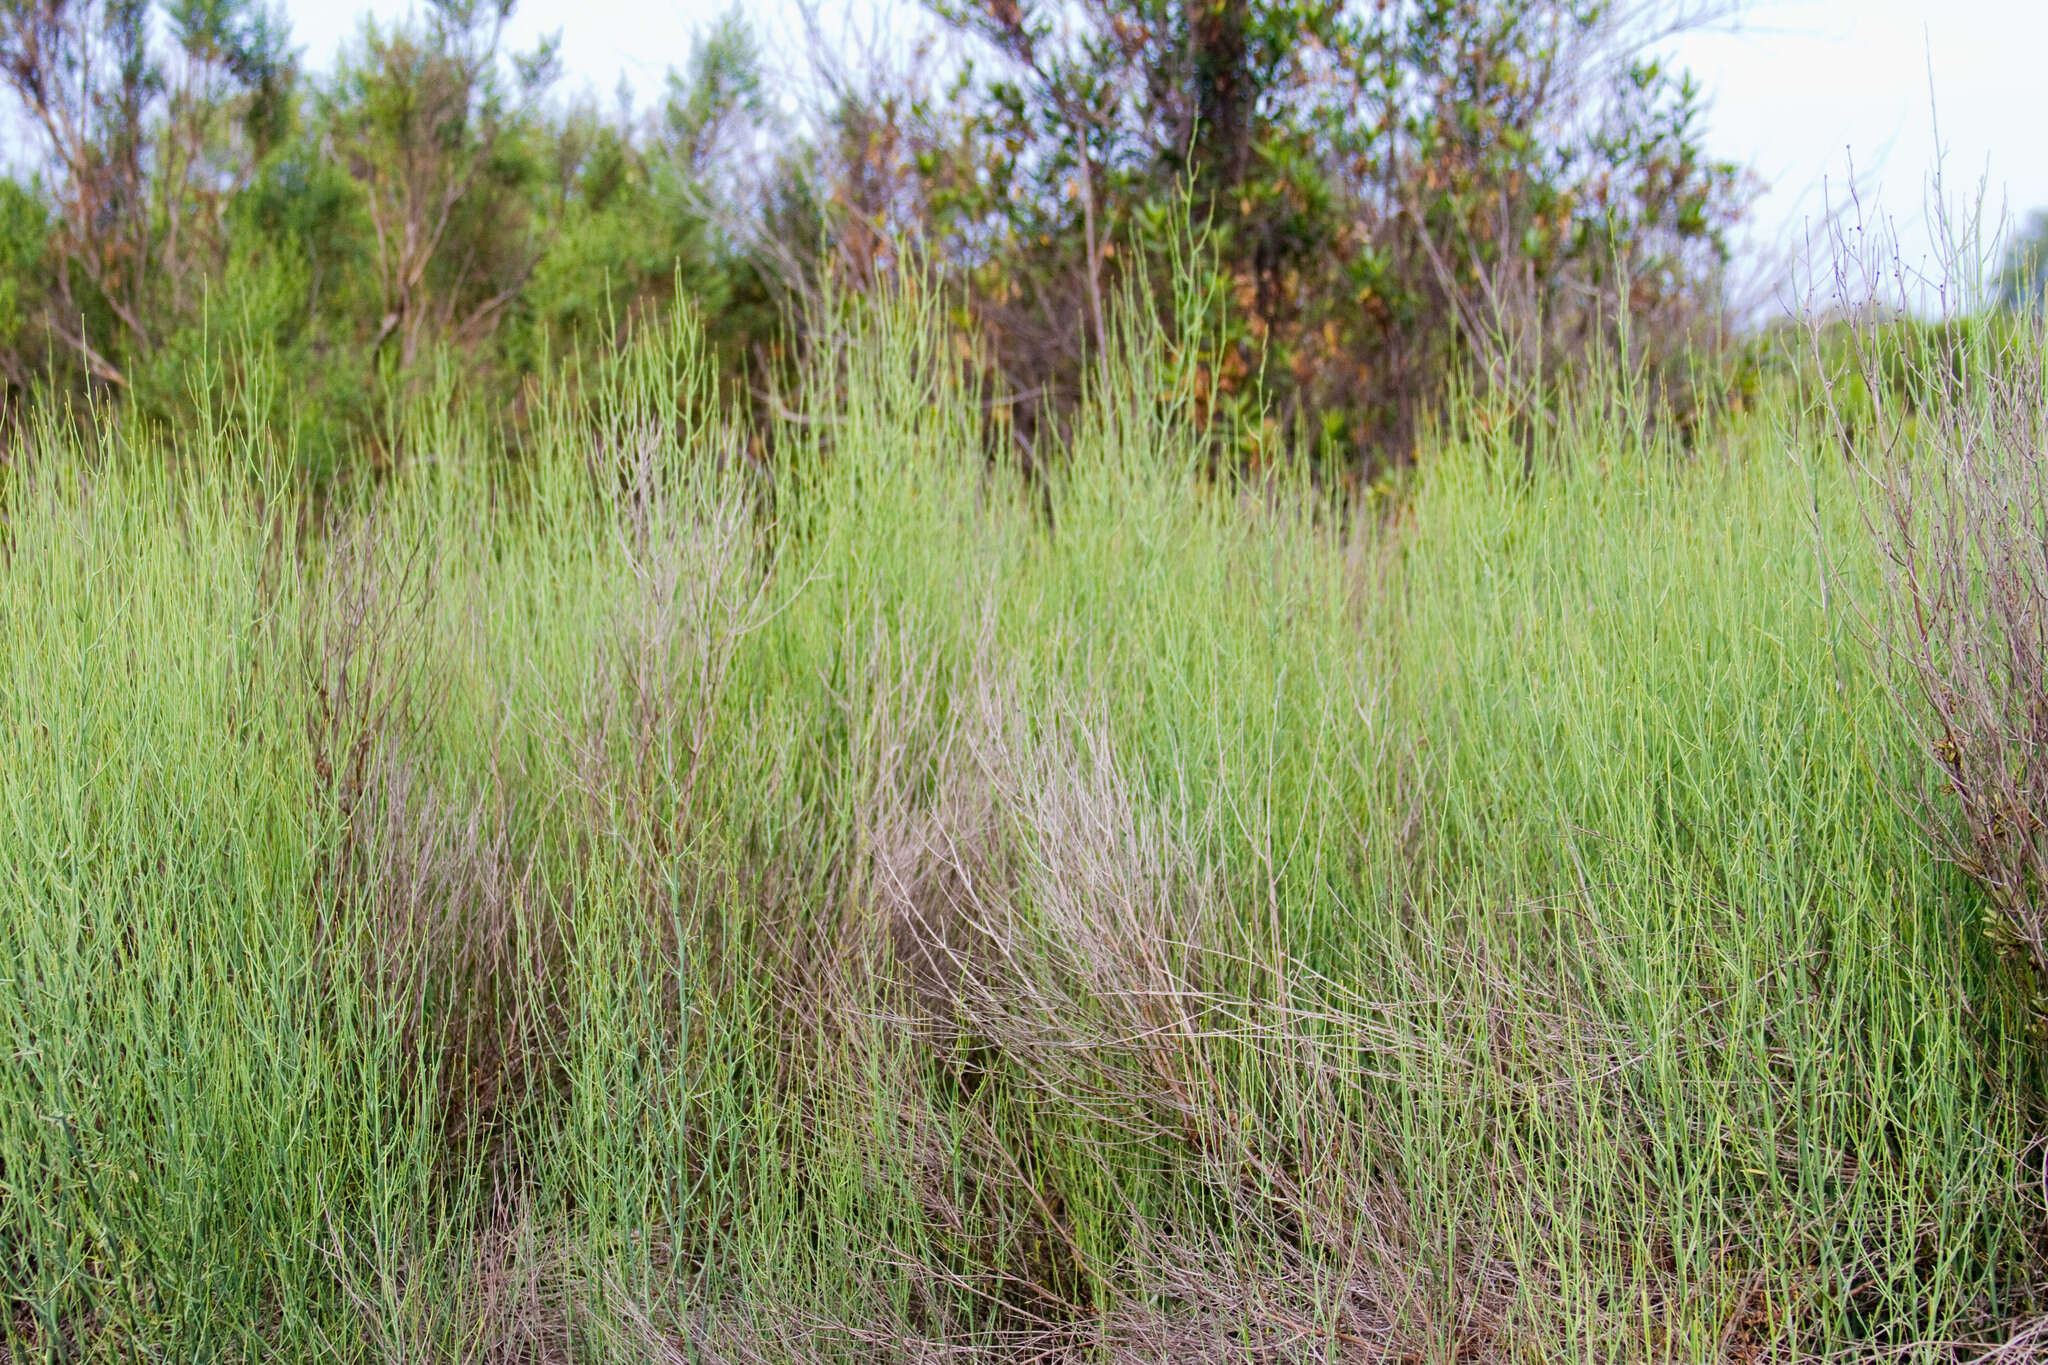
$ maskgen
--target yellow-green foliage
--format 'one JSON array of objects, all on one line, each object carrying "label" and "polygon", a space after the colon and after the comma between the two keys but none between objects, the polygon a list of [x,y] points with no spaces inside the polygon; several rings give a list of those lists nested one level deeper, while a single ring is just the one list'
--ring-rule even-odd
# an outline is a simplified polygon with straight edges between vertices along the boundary
[{"label": "yellow-green foliage", "polygon": [[1398,503],[1338,509],[1305,484],[1217,482],[1189,425],[1188,379],[1135,339],[1063,451],[1029,480],[983,455],[984,409],[917,296],[840,318],[807,414],[753,464],[685,324],[538,411],[532,456],[508,465],[462,426],[422,424],[373,498],[314,514],[251,469],[231,424],[179,449],[87,450],[50,425],[31,433],[0,507],[0,1327],[18,1356],[110,1359],[910,1359],[946,1346],[999,1358],[1692,1361],[1885,1352],[1931,1361],[2021,1321],[2038,1275],[2037,1051],[2016,980],[1981,940],[1973,892],[1927,853],[1895,797],[1918,759],[1856,640],[1852,605],[1875,591],[1857,477],[1777,399],[1690,455],[1641,438],[1624,379],[1598,379],[1532,452],[1453,415]]}]

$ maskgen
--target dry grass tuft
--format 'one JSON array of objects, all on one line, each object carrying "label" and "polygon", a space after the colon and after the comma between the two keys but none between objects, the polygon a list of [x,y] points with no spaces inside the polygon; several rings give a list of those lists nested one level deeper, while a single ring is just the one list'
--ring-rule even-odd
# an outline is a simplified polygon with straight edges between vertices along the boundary
[{"label": "dry grass tuft", "polygon": [[1887,339],[1868,321],[1851,328],[1852,374],[1827,377],[1827,407],[1840,438],[1882,490],[1874,530],[1886,571],[1888,594],[1872,618],[1873,634],[1899,700],[1932,764],[1932,781],[1914,796],[1932,843],[1986,890],[1992,911],[1984,925],[2005,951],[2026,961],[2037,981],[2036,1011],[2048,1012],[2048,338],[2031,317],[1944,329],[1914,344]]}]

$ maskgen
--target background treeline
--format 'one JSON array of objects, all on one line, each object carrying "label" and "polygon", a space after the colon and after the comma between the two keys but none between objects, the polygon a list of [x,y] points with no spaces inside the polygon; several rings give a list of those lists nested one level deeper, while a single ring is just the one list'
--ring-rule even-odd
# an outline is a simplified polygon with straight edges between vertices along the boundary
[{"label": "background treeline", "polygon": [[[1540,409],[1547,376],[1628,319],[1630,345],[1663,379],[1683,381],[1700,346],[1720,337],[1725,266],[1745,178],[1701,150],[1699,90],[1643,54],[1688,14],[1655,0],[1255,0],[1087,0],[1073,5],[933,0],[938,47],[866,61],[821,43],[802,71],[773,73],[738,12],[703,35],[652,108],[560,95],[554,46],[512,52],[504,38],[513,0],[436,0],[394,27],[366,23],[329,74],[309,74],[281,16],[258,0],[8,0],[0,9],[0,66],[23,137],[0,193],[0,379],[12,404],[43,390],[177,424],[208,403],[253,410],[312,473],[329,474],[389,460],[406,405],[447,398],[520,432],[541,370],[610,349],[683,299],[702,320],[721,369],[762,409],[778,404],[820,293],[867,289],[912,265],[947,288],[986,368],[992,429],[1028,452],[1068,418],[1097,365],[1118,299],[1159,293],[1160,315],[1203,320],[1179,339],[1202,374],[1202,395],[1246,458],[1298,443],[1334,472],[1370,473],[1411,456],[1417,422],[1453,374],[1468,373],[1524,411]],[[1199,269],[1181,267],[1191,219],[1201,246]]]}]

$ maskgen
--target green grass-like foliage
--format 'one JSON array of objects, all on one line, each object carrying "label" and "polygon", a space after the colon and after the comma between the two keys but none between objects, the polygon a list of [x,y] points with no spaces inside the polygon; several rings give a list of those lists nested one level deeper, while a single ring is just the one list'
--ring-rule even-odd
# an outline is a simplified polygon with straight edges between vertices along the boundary
[{"label": "green grass-like foliage", "polygon": [[1305,485],[1216,475],[1168,349],[1130,337],[1065,447],[1026,476],[986,457],[988,417],[931,304],[915,292],[844,312],[768,472],[728,423],[686,321],[542,410],[531,450],[508,462],[470,431],[424,422],[375,494],[309,509],[228,426],[176,440],[35,424],[0,484],[0,1322],[17,1360],[872,1360],[876,1359],[1706,1361],[1851,1356],[1948,1360],[2026,1320],[2042,1225],[2027,984],[1984,942],[1976,893],[1928,851],[1903,800],[1922,760],[1859,639],[1854,604],[1880,592],[1859,477],[1782,396],[1691,454],[1642,436],[1627,375],[1598,376],[1533,447],[1455,409],[1399,498],[1342,510]]}]

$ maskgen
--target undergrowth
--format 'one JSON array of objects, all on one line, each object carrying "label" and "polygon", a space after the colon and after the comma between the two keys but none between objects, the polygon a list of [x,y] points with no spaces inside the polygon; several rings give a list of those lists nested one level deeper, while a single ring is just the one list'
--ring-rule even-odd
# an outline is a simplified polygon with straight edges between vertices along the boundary
[{"label": "undergrowth", "polygon": [[1534,436],[1455,409],[1398,498],[1339,504],[1305,483],[1218,475],[1206,460],[1190,380],[1151,337],[1129,337],[1065,447],[1026,474],[986,458],[985,408],[930,302],[914,291],[846,313],[768,467],[724,411],[687,322],[541,408],[532,450],[506,461],[480,433],[417,417],[408,460],[360,495],[308,503],[233,424],[179,437],[33,421],[0,481],[0,1291],[15,1359],[1670,1361],[2022,1358],[2041,1332],[2040,1054],[2027,979],[1983,930],[1987,896],[1926,839],[1919,731],[1857,622],[1887,591],[1868,478],[1792,388],[1691,450],[1642,434],[1624,374],[1601,375]]}]

